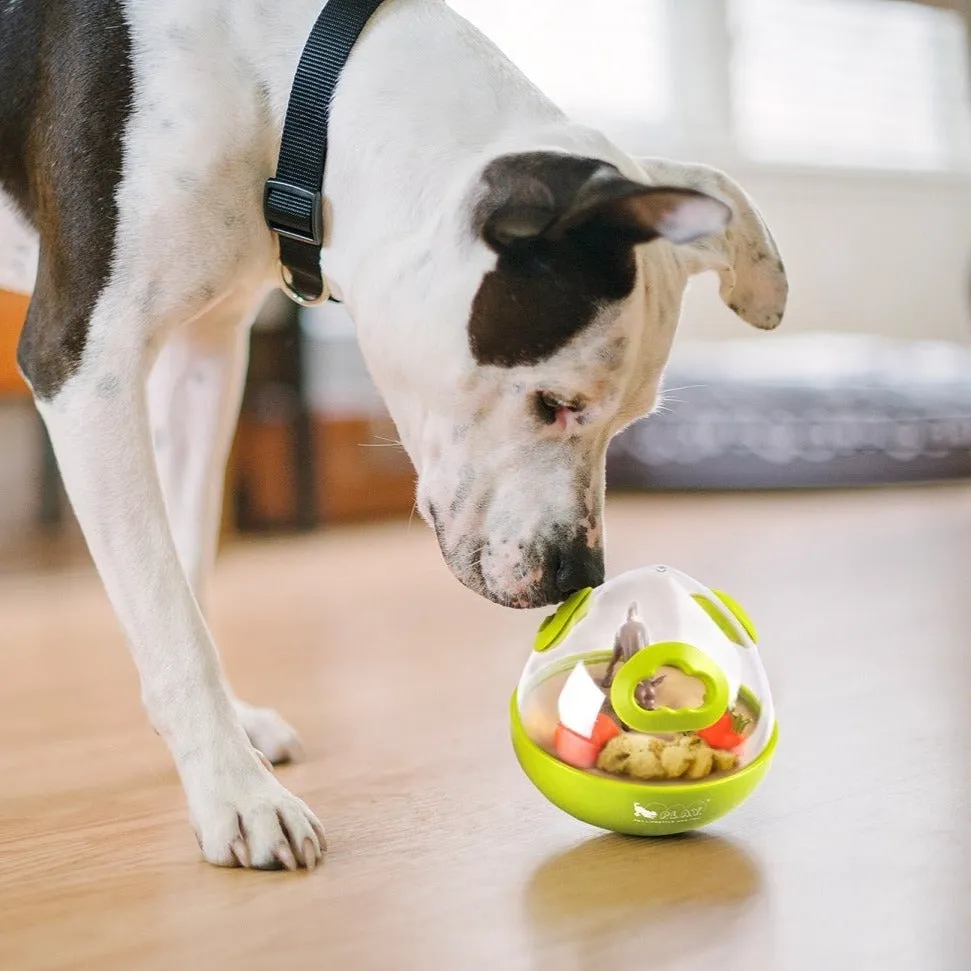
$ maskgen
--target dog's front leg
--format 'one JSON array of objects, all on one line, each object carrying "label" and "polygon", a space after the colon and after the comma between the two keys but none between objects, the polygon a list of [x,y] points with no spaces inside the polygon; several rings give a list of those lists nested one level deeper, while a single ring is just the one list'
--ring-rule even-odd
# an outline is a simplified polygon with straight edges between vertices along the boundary
[{"label": "dog's front leg", "polygon": [[59,463],[66,489],[105,587],[129,640],[149,718],[171,751],[187,797],[190,814],[204,857],[214,864],[261,867],[315,865],[321,856],[322,827],[308,807],[279,783],[249,741],[225,685],[215,647],[180,560],[167,519],[164,500],[153,457],[146,394],[153,344],[144,321],[122,296],[110,287],[96,305],[81,355],[64,380],[51,380],[50,348],[43,340],[44,305],[36,300],[26,325],[21,358],[27,377],[45,375],[44,388],[35,394]]},{"label": "dog's front leg", "polygon": [[[239,412],[247,362],[249,325],[254,315],[254,300],[245,297],[238,301],[228,301],[172,333],[161,350],[149,380],[149,408],[155,457],[173,536],[181,562],[204,614],[207,606],[207,586],[216,556],[221,519],[226,465]],[[250,705],[230,695],[251,743],[273,763],[296,760],[303,754],[297,734],[275,711]]]}]

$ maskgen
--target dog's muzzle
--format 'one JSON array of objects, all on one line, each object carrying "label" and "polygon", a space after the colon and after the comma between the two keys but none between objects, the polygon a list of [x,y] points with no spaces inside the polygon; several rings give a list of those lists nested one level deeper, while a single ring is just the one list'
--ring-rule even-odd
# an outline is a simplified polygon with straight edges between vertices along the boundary
[{"label": "dog's muzzle", "polygon": [[597,587],[603,584],[605,576],[604,554],[601,548],[590,548],[582,536],[567,546],[555,545],[549,547],[543,559],[543,577],[537,589],[537,596],[541,596],[545,602],[536,606],[544,606],[561,602],[577,591],[590,587]]}]

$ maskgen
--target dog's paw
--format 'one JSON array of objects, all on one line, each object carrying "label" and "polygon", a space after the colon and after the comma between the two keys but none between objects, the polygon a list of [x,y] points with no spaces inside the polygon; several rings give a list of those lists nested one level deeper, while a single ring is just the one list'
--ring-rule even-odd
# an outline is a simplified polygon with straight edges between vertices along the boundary
[{"label": "dog's paw", "polygon": [[302,761],[304,753],[299,737],[294,729],[282,719],[274,709],[258,708],[237,700],[233,704],[251,743],[271,764]]},{"label": "dog's paw", "polygon": [[199,786],[187,786],[191,819],[202,854],[207,861],[218,866],[295,870],[302,867],[311,870],[319,863],[326,848],[323,826],[305,803],[291,793],[256,759],[241,772],[232,774],[228,779],[198,779]]}]

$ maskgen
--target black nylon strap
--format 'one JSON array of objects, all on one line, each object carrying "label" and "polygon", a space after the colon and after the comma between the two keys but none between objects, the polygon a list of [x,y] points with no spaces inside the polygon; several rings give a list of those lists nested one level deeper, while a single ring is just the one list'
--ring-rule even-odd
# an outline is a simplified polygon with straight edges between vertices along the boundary
[{"label": "black nylon strap", "polygon": [[276,176],[267,181],[264,190],[263,210],[266,223],[279,239],[280,261],[285,270],[284,281],[291,296],[299,302],[312,303],[327,295],[319,261],[324,234],[322,185],[328,146],[328,127],[331,101],[341,72],[353,47],[370,18],[384,0],[329,0],[314,24],[303,51],[294,77],[283,130]]}]

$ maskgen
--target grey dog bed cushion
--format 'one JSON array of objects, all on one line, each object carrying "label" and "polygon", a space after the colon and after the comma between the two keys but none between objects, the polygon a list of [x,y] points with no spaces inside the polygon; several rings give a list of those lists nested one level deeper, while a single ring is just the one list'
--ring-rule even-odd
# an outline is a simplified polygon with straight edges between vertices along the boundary
[{"label": "grey dog bed cushion", "polygon": [[775,334],[725,342],[687,342],[677,346],[668,366],[660,411],[631,425],[614,439],[608,452],[607,483],[613,489],[693,490],[772,489],[926,482],[971,477],[971,349],[959,344],[825,333],[785,335]]}]

